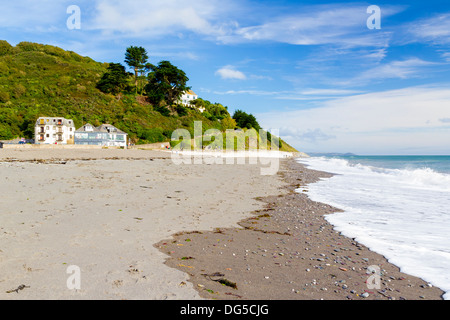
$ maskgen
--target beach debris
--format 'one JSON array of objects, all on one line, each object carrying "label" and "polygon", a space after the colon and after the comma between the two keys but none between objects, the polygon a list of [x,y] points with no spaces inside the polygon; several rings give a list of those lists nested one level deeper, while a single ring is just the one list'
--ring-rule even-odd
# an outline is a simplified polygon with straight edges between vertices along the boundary
[{"label": "beach debris", "polygon": [[186,256],[179,259],[183,260],[187,260],[194,259],[196,258],[190,257],[192,256],[186,257]]},{"label": "beach debris", "polygon": [[234,296],[238,298],[242,298],[242,296],[229,292],[226,292],[225,295],[227,295]]},{"label": "beach debris", "polygon": [[130,266],[130,269],[126,270],[131,274],[135,274],[141,272],[139,269],[135,268],[132,266]]},{"label": "beach debris", "polygon": [[221,283],[221,284],[232,288],[237,290],[237,286],[236,283],[230,281],[224,278],[221,279],[217,280],[216,281],[220,283]]},{"label": "beach debris", "polygon": [[116,280],[112,283],[117,287],[119,287],[123,285],[123,280]]},{"label": "beach debris", "polygon": [[216,273],[208,274],[200,274],[202,275],[209,278],[212,277],[221,277],[225,276],[225,275],[219,272],[214,272]]},{"label": "beach debris", "polygon": [[28,286],[21,284],[23,285],[19,285],[16,289],[6,291],[6,293],[10,293],[14,292],[19,293],[19,291],[24,290],[26,288],[30,288],[30,286]]},{"label": "beach debris", "polygon": [[[236,283],[232,282],[225,278],[223,278],[225,275],[219,272],[214,272],[216,273],[208,274],[201,274],[204,276],[208,278],[209,280],[220,283],[223,285],[231,287],[237,290],[237,286]],[[218,279],[213,279],[212,277],[222,277]]]}]

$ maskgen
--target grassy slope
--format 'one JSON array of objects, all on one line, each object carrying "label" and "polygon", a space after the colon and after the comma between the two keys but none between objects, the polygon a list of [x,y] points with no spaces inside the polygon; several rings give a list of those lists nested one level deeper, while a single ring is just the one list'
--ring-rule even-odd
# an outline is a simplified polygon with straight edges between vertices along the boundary
[{"label": "grassy slope", "polygon": [[[41,116],[60,116],[73,119],[77,128],[88,122],[96,126],[105,123],[109,123],[129,133],[130,137],[143,143],[156,141],[145,141],[145,131],[157,128],[156,132],[162,132],[165,136],[160,136],[161,140],[167,138],[174,129],[185,128],[193,132],[193,124],[194,120],[202,121],[205,130],[211,128],[222,129],[220,122],[208,120],[198,112],[190,109],[186,116],[180,117],[176,115],[167,117],[154,110],[150,104],[144,103],[133,95],[122,95],[118,97],[103,93],[96,88],[96,84],[107,69],[108,65],[53,46],[30,43],[20,43],[14,48],[4,41],[0,41],[0,139],[10,139],[20,136],[32,138],[36,119]],[[283,149],[293,149],[284,142]]]}]

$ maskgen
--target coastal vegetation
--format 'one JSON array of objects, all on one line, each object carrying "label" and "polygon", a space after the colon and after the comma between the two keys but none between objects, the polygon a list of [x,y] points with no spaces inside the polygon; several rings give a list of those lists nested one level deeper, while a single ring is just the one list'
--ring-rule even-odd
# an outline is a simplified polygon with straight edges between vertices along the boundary
[{"label": "coastal vegetation", "polygon": [[[125,66],[119,63],[102,63],[76,53],[53,46],[28,42],[22,42],[14,46],[1,39],[0,44],[0,140],[7,140],[19,137],[33,139],[35,120],[42,116],[54,117],[58,116],[73,119],[77,129],[87,122],[97,126],[103,123],[109,123],[128,133],[132,143],[143,144],[169,141],[174,130],[185,129],[194,135],[194,121],[202,121],[202,132],[213,129],[223,132],[228,129],[248,128],[261,129],[255,117],[239,109],[232,116],[226,106],[199,98],[193,101],[188,107],[178,103],[180,96],[191,87],[187,86],[189,79],[185,72],[168,61],[164,60],[155,65],[148,62],[148,53],[144,48],[130,46],[125,52],[124,62],[134,72],[127,72]],[[284,148],[288,148],[288,144],[279,142]]]}]

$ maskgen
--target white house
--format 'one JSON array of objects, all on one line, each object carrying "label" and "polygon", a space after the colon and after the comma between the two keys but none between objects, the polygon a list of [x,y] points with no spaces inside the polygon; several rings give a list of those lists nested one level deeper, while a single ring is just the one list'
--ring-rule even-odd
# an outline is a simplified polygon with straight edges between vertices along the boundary
[{"label": "white house", "polygon": [[41,117],[36,121],[35,128],[35,144],[74,144],[74,140],[75,128],[73,120],[60,117]]},{"label": "white house", "polygon": [[[191,106],[191,102],[199,98],[199,97],[196,93],[191,90],[188,90],[182,95],[179,101],[179,103],[180,103],[187,107],[194,108],[195,108],[192,104]],[[202,113],[206,110],[204,107],[200,107],[196,109]]]},{"label": "white house", "polygon": [[97,145],[105,147],[114,146],[127,148],[127,133],[124,132],[109,124],[104,124],[98,127],[95,127],[88,123],[84,125],[75,132],[75,144],[80,145]]},{"label": "white house", "polygon": [[191,90],[189,90],[184,93],[183,94],[180,99],[182,104],[186,106],[190,106],[190,102],[194,100],[198,99],[198,95]]}]

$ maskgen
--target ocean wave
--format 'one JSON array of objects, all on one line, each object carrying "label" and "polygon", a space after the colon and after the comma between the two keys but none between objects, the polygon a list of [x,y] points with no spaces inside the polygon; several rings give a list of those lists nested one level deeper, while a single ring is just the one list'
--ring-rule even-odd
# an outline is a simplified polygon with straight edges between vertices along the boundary
[{"label": "ocean wave", "polygon": [[450,299],[450,247],[447,242],[450,231],[450,175],[427,167],[408,167],[397,169],[379,167],[375,160],[374,165],[346,159],[320,157],[316,158],[301,159],[297,160],[311,169],[333,173],[337,175],[309,185],[307,194],[312,200],[329,204],[344,211],[329,215],[326,218],[334,227],[345,235],[356,239],[374,251],[383,255],[407,273],[420,277],[445,291],[444,299]]},{"label": "ocean wave", "polygon": [[442,173],[428,167],[418,168],[393,169],[374,166],[358,163],[360,162],[352,162],[346,159],[319,157],[318,158],[302,159],[298,160],[299,162],[304,164],[313,169],[339,174],[350,174],[355,175],[368,174],[379,175],[380,178],[389,180],[394,179],[411,187],[418,188],[431,188],[437,190],[450,191],[450,174]]}]

